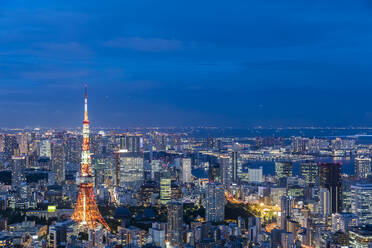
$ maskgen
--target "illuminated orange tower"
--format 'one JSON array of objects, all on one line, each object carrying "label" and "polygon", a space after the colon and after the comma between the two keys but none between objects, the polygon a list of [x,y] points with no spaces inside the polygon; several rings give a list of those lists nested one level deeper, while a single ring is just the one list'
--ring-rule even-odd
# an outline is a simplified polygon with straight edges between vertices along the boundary
[{"label": "illuminated orange tower", "polygon": [[85,85],[85,106],[83,126],[83,140],[81,160],[81,171],[79,179],[79,192],[77,202],[73,213],[71,219],[79,223],[79,225],[83,226],[89,229],[95,229],[96,225],[100,223],[110,231],[109,227],[99,211],[95,199],[95,195],[93,189],[93,181],[91,163],[90,146],[89,129],[89,125],[87,105],[87,88]]}]

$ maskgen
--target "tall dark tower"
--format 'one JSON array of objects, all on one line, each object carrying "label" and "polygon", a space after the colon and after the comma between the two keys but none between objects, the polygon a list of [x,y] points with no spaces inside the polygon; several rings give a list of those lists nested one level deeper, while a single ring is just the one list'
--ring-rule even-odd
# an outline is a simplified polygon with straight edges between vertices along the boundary
[{"label": "tall dark tower", "polygon": [[342,164],[338,163],[322,163],[320,166],[320,187],[328,189],[330,194],[331,209],[330,213],[340,213],[342,210],[342,181],[341,172]]},{"label": "tall dark tower", "polygon": [[93,180],[91,164],[90,144],[89,131],[89,124],[87,106],[87,89],[85,86],[85,106],[83,126],[83,141],[81,159],[81,171],[79,181],[79,192],[77,202],[73,213],[71,219],[78,223],[84,228],[93,229],[100,223],[109,230],[110,229],[106,222],[99,211],[98,207],[95,200],[95,196],[93,188]]},{"label": "tall dark tower", "polygon": [[235,151],[235,149],[232,153],[232,180],[233,182],[237,182],[238,180],[238,151]]}]

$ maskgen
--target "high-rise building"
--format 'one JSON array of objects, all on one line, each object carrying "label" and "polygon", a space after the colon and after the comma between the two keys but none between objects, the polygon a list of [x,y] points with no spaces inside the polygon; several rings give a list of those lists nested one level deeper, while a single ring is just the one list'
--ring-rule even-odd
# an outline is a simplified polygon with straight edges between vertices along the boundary
[{"label": "high-rise building", "polygon": [[176,202],[170,202],[168,205],[168,236],[168,240],[170,247],[183,247],[183,208],[182,203]]},{"label": "high-rise building", "polygon": [[345,233],[349,231],[350,229],[351,228],[359,225],[359,221],[357,216],[355,214],[351,213],[334,213],[336,214],[332,214],[332,231],[334,232],[341,231]]},{"label": "high-rise building", "polygon": [[166,227],[165,223],[152,222],[152,226],[149,230],[149,232],[152,238],[152,242],[153,242],[155,246],[163,248],[165,248],[165,239],[166,241],[165,232]]},{"label": "high-rise building", "polygon": [[120,137],[120,149],[125,150],[126,150],[131,153],[139,153],[141,152],[142,144],[142,135],[138,134],[127,134],[124,136]]},{"label": "high-rise building", "polygon": [[287,228],[287,220],[289,220],[293,208],[294,198],[287,196],[282,196],[280,200],[280,210],[281,208],[280,215],[280,228],[284,230],[288,229]]},{"label": "high-rise building", "polygon": [[220,165],[221,180],[223,184],[228,185],[231,183],[232,179],[232,167],[231,165],[229,156],[224,155],[220,155],[222,156],[219,156],[218,161]]},{"label": "high-rise building", "polygon": [[143,184],[144,178],[144,161],[142,153],[136,153],[130,152],[126,150],[119,150],[116,154],[116,159],[117,167],[116,165],[117,174],[116,172],[117,178],[117,182],[118,186],[125,188],[130,188],[134,189],[138,188]]},{"label": "high-rise building", "polygon": [[67,241],[67,232],[68,227],[62,222],[63,223],[60,222],[49,226],[48,235],[48,248],[57,248],[63,246]]},{"label": "high-rise building", "polygon": [[317,184],[319,179],[319,164],[313,161],[306,161],[301,163],[301,174],[307,184]]},{"label": "high-rise building", "polygon": [[224,189],[222,185],[218,183],[210,183],[207,185],[206,192],[206,221],[211,222],[220,222],[224,221],[224,217],[225,203]]},{"label": "high-rise building", "polygon": [[323,217],[327,217],[330,215],[331,211],[331,199],[329,190],[326,188],[321,188],[319,192],[319,199],[320,197],[319,205],[319,212]]},{"label": "high-rise building", "polygon": [[371,158],[363,157],[358,157],[354,159],[355,167],[355,174],[357,177],[358,178],[363,179],[361,178],[366,178],[371,175]]},{"label": "high-rise building", "polygon": [[276,178],[278,179],[282,178],[291,177],[292,175],[292,163],[290,162],[275,162],[275,170]]},{"label": "high-rise building", "polygon": [[330,196],[331,210],[330,208],[331,213],[340,213],[342,210],[342,186],[341,169],[342,165],[339,163],[324,163],[320,164],[320,187],[328,189]]},{"label": "high-rise building", "polygon": [[63,144],[62,140],[58,140],[53,144],[52,155],[52,166],[51,170],[54,174],[55,182],[60,185],[64,184],[65,179],[66,161],[66,156],[64,142]]},{"label": "high-rise building", "polygon": [[51,153],[52,155],[51,149],[51,145],[50,140],[44,139],[46,140],[41,140],[39,146],[39,151],[40,157],[44,157],[51,158]]},{"label": "high-rise building", "polygon": [[281,233],[281,247],[286,248],[290,248],[294,246],[294,234],[290,232],[285,232]]},{"label": "high-rise building", "polygon": [[160,183],[160,203],[164,205],[168,204],[171,200],[171,180],[168,175],[165,175],[161,178]]},{"label": "high-rise building", "polygon": [[26,166],[26,157],[24,156],[12,156],[11,164],[12,166],[12,185],[16,186],[25,181],[24,170],[25,172]]},{"label": "high-rise building", "polygon": [[192,182],[191,181],[191,158],[183,158],[182,161],[182,181],[184,184]]},{"label": "high-rise building", "polygon": [[259,183],[263,181],[263,169],[261,165],[259,168],[248,168],[248,182],[252,183]]},{"label": "high-rise building", "polygon": [[5,134],[4,145],[4,151],[5,159],[9,160],[11,159],[13,155],[18,156],[19,156],[19,154],[18,144],[14,135],[11,135],[7,134],[6,136]]},{"label": "high-rise building", "polygon": [[238,151],[233,151],[231,155],[232,163],[232,180],[233,182],[237,182],[239,178],[238,177],[239,172],[237,171],[239,171],[238,164]]},{"label": "high-rise building", "polygon": [[355,248],[367,248],[372,247],[372,225],[368,225],[364,226],[361,226],[352,228],[349,232],[349,243],[350,247]]},{"label": "high-rise building", "polygon": [[370,224],[372,224],[372,184],[368,184],[358,183],[356,185],[352,185],[351,187],[352,197],[352,211],[359,219],[359,223],[363,225]]},{"label": "high-rise building", "polygon": [[19,148],[20,154],[25,155],[28,153],[28,137],[27,133],[19,133],[17,136],[17,142],[19,146]]}]

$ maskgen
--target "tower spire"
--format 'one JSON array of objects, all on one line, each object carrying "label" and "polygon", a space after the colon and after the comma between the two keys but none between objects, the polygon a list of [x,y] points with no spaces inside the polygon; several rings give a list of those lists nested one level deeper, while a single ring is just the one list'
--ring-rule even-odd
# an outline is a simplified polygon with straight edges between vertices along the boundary
[{"label": "tower spire", "polygon": [[85,84],[85,101],[84,116],[84,122],[89,122],[88,117],[88,112],[87,97],[87,84]]},{"label": "tower spire", "polygon": [[84,226],[90,229],[94,229],[99,221],[104,227],[106,227],[109,231],[110,229],[106,222],[99,211],[98,207],[95,200],[95,196],[93,188],[93,181],[91,164],[90,145],[89,128],[89,124],[87,106],[87,87],[85,84],[85,105],[83,127],[83,139],[81,159],[81,169],[79,181],[79,192],[77,202],[73,213],[71,219],[77,222],[82,226]]}]

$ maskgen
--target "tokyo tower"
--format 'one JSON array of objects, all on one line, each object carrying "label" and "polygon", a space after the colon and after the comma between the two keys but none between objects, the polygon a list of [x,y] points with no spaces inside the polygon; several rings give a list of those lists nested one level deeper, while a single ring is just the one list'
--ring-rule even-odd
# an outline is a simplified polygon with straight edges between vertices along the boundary
[{"label": "tokyo tower", "polygon": [[102,224],[106,229],[110,231],[109,227],[99,211],[96,203],[95,196],[93,188],[93,180],[91,164],[90,144],[89,131],[89,125],[87,105],[87,88],[85,85],[85,106],[83,126],[83,139],[81,159],[81,170],[79,180],[79,192],[77,202],[73,213],[71,219],[78,223],[82,226],[92,230],[96,228],[98,222]]}]

